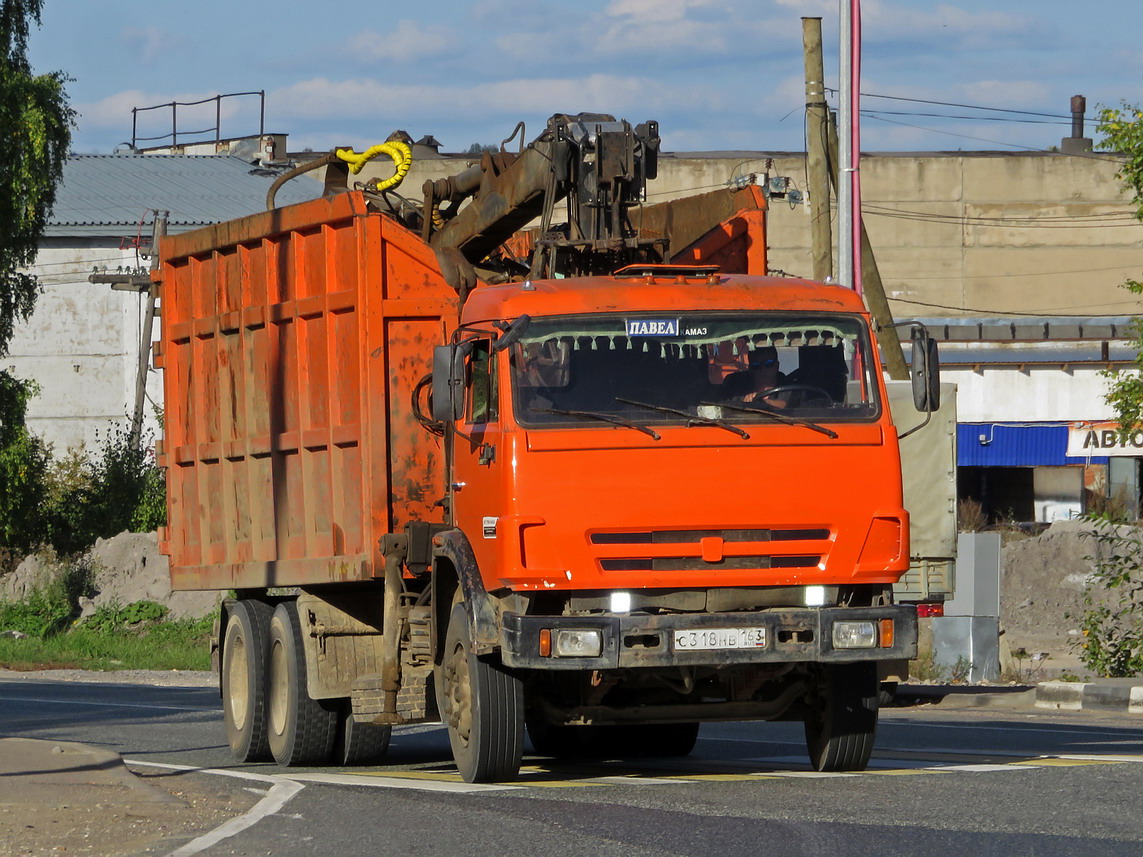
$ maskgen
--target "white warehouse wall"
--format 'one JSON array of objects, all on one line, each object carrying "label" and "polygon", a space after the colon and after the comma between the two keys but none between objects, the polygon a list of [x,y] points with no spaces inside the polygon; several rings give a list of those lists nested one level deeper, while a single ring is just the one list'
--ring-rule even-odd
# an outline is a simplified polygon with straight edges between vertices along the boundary
[{"label": "white warehouse wall", "polygon": [[[93,450],[114,422],[127,427],[134,409],[138,354],[146,300],[137,293],[113,290],[109,285],[89,283],[87,278],[96,266],[114,271],[118,266],[132,267],[138,264],[134,249],[120,250],[118,240],[94,240],[48,239],[30,271],[38,276],[43,287],[32,319],[17,326],[7,355],[0,363],[16,377],[37,382],[41,393],[28,404],[28,427],[53,446],[57,456],[82,444]],[[148,374],[148,395],[153,402],[161,403],[161,376],[152,369]],[[145,426],[152,438],[157,437],[157,424],[150,402],[145,406]],[[152,336],[158,338],[157,323]]]},{"label": "white warehouse wall", "polygon": [[963,423],[982,422],[1044,422],[1109,420],[1114,418],[1113,412],[1104,400],[1108,382],[1099,374],[1101,367],[1083,368],[1076,367],[1066,371],[1056,367],[1048,368],[986,367],[978,373],[969,367],[956,367],[945,364],[941,368],[941,380],[957,384],[958,421]]}]

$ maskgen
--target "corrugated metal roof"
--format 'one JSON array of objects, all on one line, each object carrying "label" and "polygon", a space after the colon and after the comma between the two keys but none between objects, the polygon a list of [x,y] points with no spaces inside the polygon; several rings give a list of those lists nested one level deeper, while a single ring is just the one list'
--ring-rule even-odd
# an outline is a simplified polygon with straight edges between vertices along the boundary
[{"label": "corrugated metal roof", "polygon": [[[68,158],[52,215],[44,235],[48,237],[121,235],[125,228],[135,228],[146,217],[148,210],[169,210],[168,230],[176,233],[264,210],[266,193],[279,173],[261,169],[242,159],[228,156],[124,155],[74,155]],[[287,205],[321,196],[323,185],[306,175],[286,183],[277,193],[277,205]]]},{"label": "corrugated metal roof", "polygon": [[1068,446],[1069,423],[1013,424],[991,423],[962,423],[957,425],[957,466],[1054,466],[1088,464],[1107,464],[1107,456],[1093,456],[1089,458],[1069,457],[1065,454]]}]

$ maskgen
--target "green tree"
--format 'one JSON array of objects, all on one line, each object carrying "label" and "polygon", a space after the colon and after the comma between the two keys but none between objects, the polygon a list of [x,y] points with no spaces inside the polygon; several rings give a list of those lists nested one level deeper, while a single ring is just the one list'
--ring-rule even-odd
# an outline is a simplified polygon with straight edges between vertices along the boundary
[{"label": "green tree", "polygon": [[[40,23],[42,0],[0,0],[0,253],[0,357],[6,356],[15,325],[30,318],[40,289],[36,277],[24,270],[34,262],[62,173],[69,146],[74,113],[68,105],[65,90],[66,77],[61,72],[34,75],[27,58],[29,26]],[[42,443],[25,429],[25,415],[28,399],[35,393],[34,387],[0,369],[0,553],[26,547],[36,530],[32,520],[49,456]]]},{"label": "green tree", "polygon": [[[1123,186],[1131,195],[1137,219],[1143,220],[1143,109],[1124,103],[1120,108],[1102,108],[1099,113],[1097,132],[1101,137],[1101,148],[1119,153],[1124,157],[1117,174]],[[1136,353],[1134,370],[1105,372],[1111,384],[1106,399],[1115,411],[1121,432],[1126,435],[1143,428],[1143,319],[1137,318],[1133,321]],[[1129,278],[1122,286],[1133,293],[1143,295],[1143,282]]]},{"label": "green tree", "polygon": [[27,319],[32,313],[38,292],[36,277],[20,270],[33,264],[60,179],[70,143],[74,111],[68,106],[65,90],[66,76],[59,72],[35,75],[26,57],[30,22],[39,24],[43,0],[2,0],[0,7],[0,125],[5,131],[0,137],[0,356],[6,355],[15,322]]}]

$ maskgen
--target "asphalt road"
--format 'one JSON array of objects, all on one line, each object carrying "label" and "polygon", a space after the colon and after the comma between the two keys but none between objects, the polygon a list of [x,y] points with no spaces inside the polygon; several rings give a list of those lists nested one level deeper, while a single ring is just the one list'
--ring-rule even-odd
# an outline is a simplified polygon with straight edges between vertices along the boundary
[{"label": "asphalt road", "polygon": [[271,765],[235,765],[224,743],[216,690],[207,688],[155,687],[26,680],[0,682],[0,732],[5,736],[80,742],[115,750],[132,762],[288,777],[302,786],[271,815],[196,852],[206,855],[493,855],[656,857],[663,855],[948,855],[1022,857],[1143,854],[1143,720],[1009,710],[944,711],[931,706],[884,710],[871,770],[858,775],[819,775],[808,770],[799,724],[705,724],[694,754],[685,760],[621,760],[568,766],[529,756],[519,784],[477,786],[460,783],[450,760],[446,735],[439,725],[398,729],[386,767],[282,771]]}]

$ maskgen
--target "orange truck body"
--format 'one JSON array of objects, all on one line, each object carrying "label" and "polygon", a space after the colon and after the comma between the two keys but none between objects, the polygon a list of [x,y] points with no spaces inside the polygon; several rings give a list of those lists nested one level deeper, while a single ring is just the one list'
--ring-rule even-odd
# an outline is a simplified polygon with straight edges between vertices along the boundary
[{"label": "orange truck body", "polygon": [[[165,426],[158,457],[168,480],[168,526],[160,533],[162,550],[170,556],[172,587],[182,590],[225,590],[369,581],[381,576],[380,538],[401,531],[411,521],[443,522],[444,466],[440,440],[424,431],[409,408],[414,386],[429,368],[432,348],[445,341],[460,319],[457,293],[444,283],[432,250],[408,229],[369,209],[360,193],[344,194],[164,238],[161,282],[163,330],[154,363],[164,370]],[[740,193],[744,209],[711,229],[677,256],[677,260],[751,273],[765,273],[764,204],[756,187]],[[610,306],[608,282],[586,280],[575,290],[547,286],[550,314]],[[513,492],[511,517],[522,518],[534,492],[557,504],[581,505],[584,497],[543,487],[554,474],[538,472]],[[466,316],[494,320],[499,312],[516,312],[512,288],[484,287],[472,295]],[[532,570],[503,571],[486,583],[493,589],[499,577],[528,586],[543,586],[545,555],[572,547],[547,543],[530,561]],[[637,289],[647,306],[692,301],[691,289]],[[733,285],[720,300],[728,306],[765,306],[762,292],[743,303],[750,286]],[[618,438],[589,471],[629,454],[634,438]],[[573,455],[537,457],[541,471],[580,468]],[[715,473],[701,460],[682,465],[697,473]],[[547,528],[528,533],[529,541],[548,540]],[[559,508],[547,513],[553,527],[561,519]]]}]

